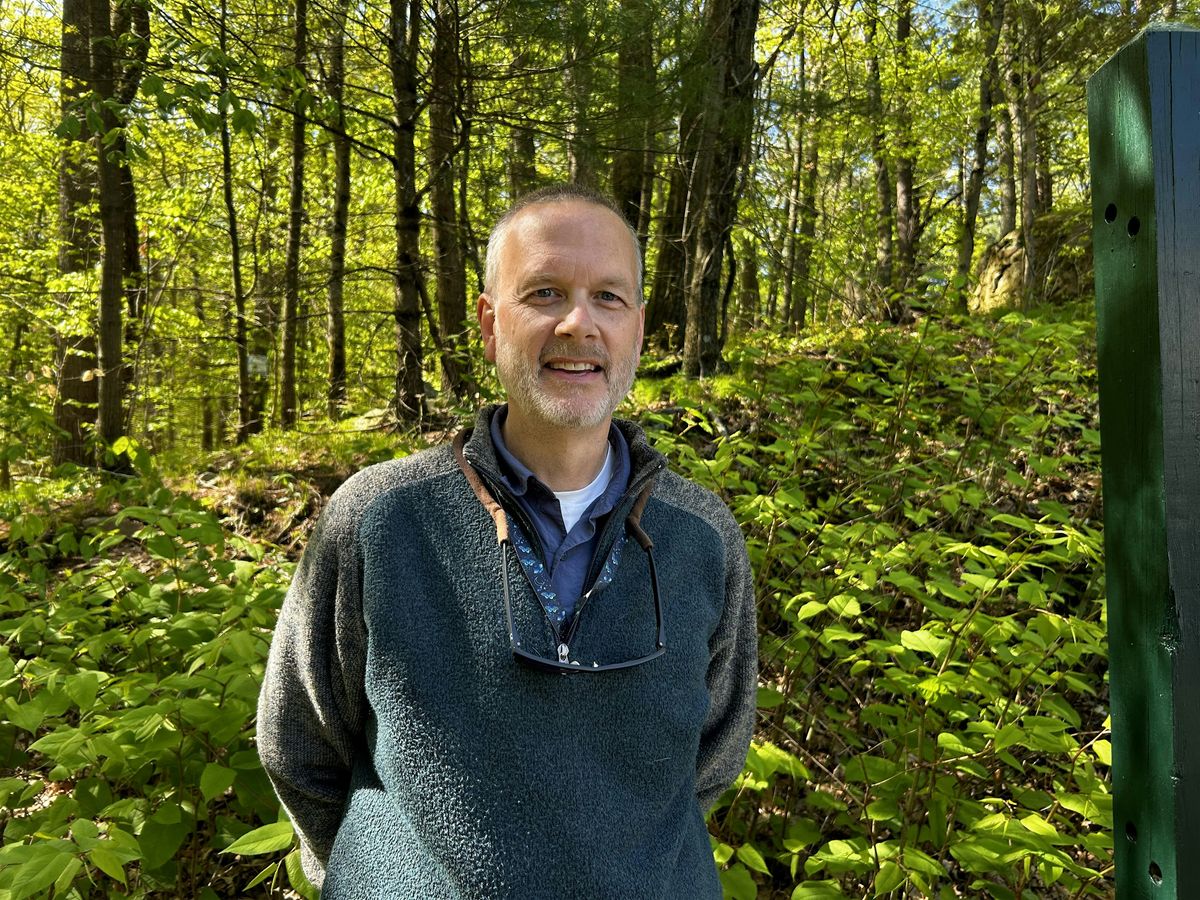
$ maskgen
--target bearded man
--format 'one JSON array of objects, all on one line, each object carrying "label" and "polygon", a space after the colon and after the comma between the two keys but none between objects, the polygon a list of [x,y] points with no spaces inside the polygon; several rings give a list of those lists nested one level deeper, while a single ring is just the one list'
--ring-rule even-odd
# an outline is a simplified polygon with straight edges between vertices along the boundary
[{"label": "bearded man", "polygon": [[326,898],[582,898],[721,898],[721,891],[704,822],[706,811],[742,768],[755,716],[756,630],[750,568],[740,530],[720,499],[671,471],[638,426],[612,417],[632,385],[642,346],[644,315],[640,244],[611,200],[587,189],[561,184],[523,197],[498,221],[488,241],[485,286],[476,306],[485,355],[496,367],[508,403],[483,409],[452,444],[367,468],[335,492],[313,533],[281,611],[259,702],[259,754],[300,836],[305,870]]}]

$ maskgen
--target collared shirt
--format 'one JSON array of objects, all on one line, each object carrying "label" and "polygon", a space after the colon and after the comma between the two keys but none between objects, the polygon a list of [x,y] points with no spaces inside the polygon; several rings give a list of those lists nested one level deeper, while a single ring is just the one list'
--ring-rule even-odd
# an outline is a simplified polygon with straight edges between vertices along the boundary
[{"label": "collared shirt", "polygon": [[511,492],[533,523],[544,551],[553,589],[570,619],[576,601],[583,592],[588,569],[597,546],[604,519],[615,508],[627,489],[631,471],[630,453],[627,441],[615,425],[610,425],[608,439],[613,455],[613,476],[607,487],[568,532],[565,528],[559,503],[553,491],[538,479],[531,470],[510,452],[503,440],[502,426],[508,411],[505,405],[492,416],[490,430],[505,487]]}]

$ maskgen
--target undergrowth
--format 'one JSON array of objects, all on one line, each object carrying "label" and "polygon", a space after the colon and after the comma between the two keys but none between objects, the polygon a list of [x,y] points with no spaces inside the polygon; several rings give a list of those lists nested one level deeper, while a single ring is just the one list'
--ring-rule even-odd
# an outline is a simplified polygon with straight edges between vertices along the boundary
[{"label": "undergrowth", "polygon": [[[726,895],[733,898],[918,897],[1067,898],[1111,894],[1111,842],[1094,347],[1089,313],[1081,305],[1042,319],[948,320],[787,339],[758,333],[727,351],[733,372],[699,384],[673,378],[640,382],[631,410],[678,469],[722,495],[744,527],[758,580],[761,649],[760,726],[744,772],[713,810],[709,825]],[[395,438],[264,435],[247,454],[220,453],[161,477],[143,452],[136,478],[99,485],[67,504],[61,487],[0,505],[7,528],[0,556],[0,793],[3,797],[0,900],[34,897],[222,897],[314,895],[299,870],[293,837],[253,752],[253,713],[272,627],[305,527],[346,472],[407,447]]]}]

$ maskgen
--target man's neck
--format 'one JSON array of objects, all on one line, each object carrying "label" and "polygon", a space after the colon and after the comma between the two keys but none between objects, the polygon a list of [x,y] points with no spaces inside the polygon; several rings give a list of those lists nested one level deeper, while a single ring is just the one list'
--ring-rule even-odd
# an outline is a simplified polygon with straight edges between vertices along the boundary
[{"label": "man's neck", "polygon": [[611,418],[592,428],[581,429],[559,428],[523,421],[510,407],[501,428],[504,442],[510,452],[529,468],[540,481],[553,491],[579,490],[592,482],[603,467],[607,451]]}]

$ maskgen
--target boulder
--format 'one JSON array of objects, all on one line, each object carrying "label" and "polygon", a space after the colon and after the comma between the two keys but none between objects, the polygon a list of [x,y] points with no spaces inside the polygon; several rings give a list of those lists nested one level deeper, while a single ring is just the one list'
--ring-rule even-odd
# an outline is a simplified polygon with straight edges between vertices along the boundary
[{"label": "boulder", "polygon": [[[1037,284],[1028,293],[1033,303],[1062,303],[1091,293],[1094,285],[1090,213],[1085,207],[1070,207],[1045,213],[1035,221],[1034,232],[1039,258],[1036,265]],[[1027,293],[1023,279],[1025,254],[1020,242],[1020,231],[1012,231],[985,249],[979,265],[977,284],[969,299],[969,311],[983,313],[996,310],[1020,308]]]}]

